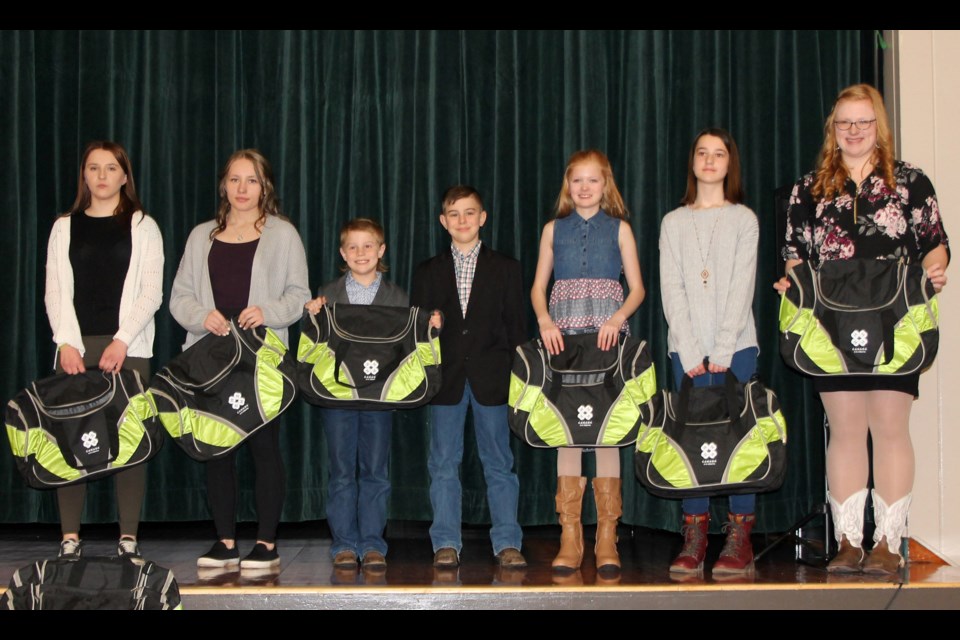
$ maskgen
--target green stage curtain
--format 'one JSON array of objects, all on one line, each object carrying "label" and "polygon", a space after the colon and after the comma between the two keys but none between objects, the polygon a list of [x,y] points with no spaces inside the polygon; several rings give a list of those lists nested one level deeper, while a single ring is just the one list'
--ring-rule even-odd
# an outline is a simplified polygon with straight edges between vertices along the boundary
[{"label": "green stage curtain", "polygon": [[[687,155],[694,133],[709,124],[729,128],[741,146],[747,201],[762,221],[755,307],[761,346],[760,375],[780,396],[789,425],[789,476],[782,490],[760,497],[758,530],[781,531],[824,497],[822,412],[807,382],[784,367],[777,352],[777,297],[771,286],[779,270],[773,191],[813,167],[827,111],[840,87],[869,78],[876,52],[863,31],[261,31],[2,31],[0,35],[3,219],[7,222],[0,241],[7,268],[0,272],[9,336],[0,381],[4,397],[52,371],[54,351],[43,303],[46,244],[52,221],[74,201],[80,151],[90,139],[116,139],[128,148],[141,198],[162,229],[165,245],[165,294],[169,291],[189,229],[213,216],[217,202],[217,174],[226,157],[238,147],[258,147],[273,162],[283,207],[298,228],[306,246],[313,290],[339,273],[338,226],[349,217],[368,216],[384,221],[390,278],[408,289],[415,264],[445,248],[450,241],[438,221],[440,193],[449,185],[463,181],[479,187],[489,213],[482,240],[522,261],[527,287],[532,283],[541,226],[550,218],[568,155],[579,148],[597,147],[609,154],[637,239],[647,298],[631,322],[633,333],[650,341],[661,386],[669,379],[665,326],[658,288],[658,230],[661,217],[677,205],[684,189]],[[283,520],[301,521],[325,518],[325,445],[316,409],[299,402],[284,417],[283,437],[288,488]],[[397,412],[393,446],[391,518],[429,521],[426,409]],[[144,520],[155,521],[208,519],[203,470],[169,442],[150,465]],[[513,439],[521,485],[520,520],[525,525],[554,523],[555,452],[530,448]],[[28,489],[7,454],[0,455],[0,523],[57,521],[54,493]],[[622,450],[625,524],[674,529],[678,528],[679,502],[652,498],[633,478],[632,449]],[[472,524],[489,521],[481,469],[469,425],[464,464],[464,520]],[[154,369],[178,353],[185,334],[170,317],[165,301],[157,316]],[[116,517],[110,479],[91,485],[84,521],[109,522]],[[251,461],[240,454],[240,519],[254,520]],[[726,501],[716,500],[715,515],[722,516]],[[531,338],[537,326],[529,309]]]}]

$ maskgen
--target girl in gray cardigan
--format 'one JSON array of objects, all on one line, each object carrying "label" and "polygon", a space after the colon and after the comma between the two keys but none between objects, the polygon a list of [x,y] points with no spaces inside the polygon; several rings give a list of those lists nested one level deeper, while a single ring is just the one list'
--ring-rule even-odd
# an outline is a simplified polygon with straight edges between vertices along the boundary
[{"label": "girl in gray cardigan", "polygon": [[[753,211],[739,203],[743,200],[738,149],[728,131],[710,127],[697,134],[689,155],[687,189],[680,207],[663,217],[659,242],[661,293],[668,329],[668,342],[676,389],[685,375],[691,377],[695,387],[721,383],[728,368],[744,383],[755,374],[759,352],[752,308],[755,282],[759,223]],[[712,573],[746,573],[754,566],[750,535],[754,520],[755,494],[730,496],[726,543]],[[682,501],[684,546],[669,568],[674,573],[700,573],[703,567],[709,519],[709,498],[695,498]]]},{"label": "girl in gray cardigan", "polygon": [[[304,246],[294,226],[281,214],[269,163],[257,150],[247,149],[233,153],[220,175],[220,205],[215,219],[198,225],[190,234],[171,292],[170,309],[176,321],[188,331],[184,350],[208,333],[226,335],[230,328],[229,318],[234,317],[243,329],[267,325],[286,343],[288,339],[287,327],[301,318],[303,306],[310,296]],[[285,493],[284,469],[279,446],[279,421],[272,422],[247,439],[256,469],[255,498],[259,521],[257,543],[241,563],[235,539],[237,488],[235,452],[206,463],[208,497],[219,541],[198,562],[199,567],[226,567],[240,565],[240,569],[260,569],[278,566],[280,561],[275,539]]]}]

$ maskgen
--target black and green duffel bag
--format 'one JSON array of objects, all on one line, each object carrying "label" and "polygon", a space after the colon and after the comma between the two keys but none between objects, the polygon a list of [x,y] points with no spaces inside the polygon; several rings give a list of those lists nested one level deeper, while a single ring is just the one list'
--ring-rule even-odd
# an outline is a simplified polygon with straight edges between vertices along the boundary
[{"label": "black and green duffel bag", "polygon": [[430,314],[417,307],[401,307],[333,303],[325,305],[317,315],[304,314],[298,351],[298,386],[304,398],[310,403],[329,408],[369,410],[383,410],[418,407],[430,401],[439,390],[441,381],[440,365],[441,361],[440,344],[437,332],[429,326]]},{"label": "black and green duffel bag", "polygon": [[21,391],[7,405],[5,425],[12,452],[19,470],[31,487],[52,488],[71,485],[102,477],[147,461],[158,452],[163,442],[155,405],[136,371],[123,369],[115,374],[92,369],[76,375],[58,374],[35,382]]},{"label": "black and green duffel bag", "polygon": [[564,336],[564,351],[552,356],[538,338],[517,347],[512,368],[508,400],[508,420],[513,433],[532,446],[550,448],[573,446],[578,447],[616,447],[634,443],[640,424],[639,406],[656,393],[655,371],[646,342],[630,337],[621,336],[617,345],[605,352],[597,348],[597,333]]},{"label": "black and green duffel bag", "polygon": [[771,491],[781,487],[786,471],[786,425],[775,395],[756,379],[742,385],[729,370],[724,385],[694,387],[691,377],[684,375],[679,394],[662,390],[641,408],[642,427],[635,448],[635,473],[642,485],[652,494],[668,498],[686,498]]},{"label": "black and green duffel bag", "polygon": [[938,350],[938,305],[935,292],[921,265],[905,263],[901,261],[854,259],[826,261],[816,270],[807,261],[795,267],[786,275],[792,284],[781,298],[779,318],[781,354],[787,364],[800,372],[815,376],[838,375],[903,375],[921,372],[932,364]]},{"label": "black and green duffel bag", "polygon": [[295,365],[284,344],[272,330],[263,326],[252,329],[240,329],[235,320],[231,320],[231,331],[226,337],[208,334],[172,360],[156,374],[151,382],[150,392],[155,400],[161,422],[168,433],[189,456],[199,461],[207,461],[231,451],[256,431],[277,417],[292,404],[296,397]]},{"label": "black and green duffel bag", "polygon": [[182,604],[178,584],[171,570],[160,566],[149,560],[139,565],[129,559],[117,557],[84,557],[77,559],[62,559],[39,561],[16,570],[11,577],[9,587],[0,599],[0,610],[181,610]]}]

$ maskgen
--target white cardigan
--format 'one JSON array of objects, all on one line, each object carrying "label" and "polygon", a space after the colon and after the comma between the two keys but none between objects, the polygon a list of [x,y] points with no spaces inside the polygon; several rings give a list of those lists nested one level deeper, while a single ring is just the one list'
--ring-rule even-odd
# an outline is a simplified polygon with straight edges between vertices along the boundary
[{"label": "white cardigan", "polygon": [[[131,251],[130,264],[124,281],[119,310],[119,329],[113,337],[127,344],[127,356],[146,358],[152,357],[155,331],[154,315],[161,305],[164,255],[160,230],[153,218],[137,210],[133,215],[131,222]],[[49,238],[46,271],[45,305],[54,340],[58,347],[68,344],[78,349],[82,356],[85,352],[74,304],[74,276],[69,257],[72,215],[56,218]]]}]

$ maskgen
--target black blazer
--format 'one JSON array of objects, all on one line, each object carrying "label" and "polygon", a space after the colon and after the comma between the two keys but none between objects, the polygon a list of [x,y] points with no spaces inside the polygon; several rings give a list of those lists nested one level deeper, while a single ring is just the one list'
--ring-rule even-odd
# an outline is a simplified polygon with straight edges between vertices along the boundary
[{"label": "black blazer", "polygon": [[417,266],[413,279],[411,300],[413,305],[429,310],[438,309],[444,314],[444,325],[440,335],[442,386],[432,404],[449,405],[458,403],[462,399],[466,379],[479,403],[487,406],[505,404],[507,400],[512,361],[516,347],[526,341],[526,300],[519,261],[493,250],[482,243],[472,286],[466,319],[462,314],[456,283],[454,259],[450,248]]},{"label": "black blazer", "polygon": [[[373,301],[373,305],[408,307],[409,303],[407,293],[399,286],[382,277],[381,282]],[[324,285],[318,292],[318,296],[323,295],[332,303],[350,304],[346,288],[346,273],[339,278]]]}]

